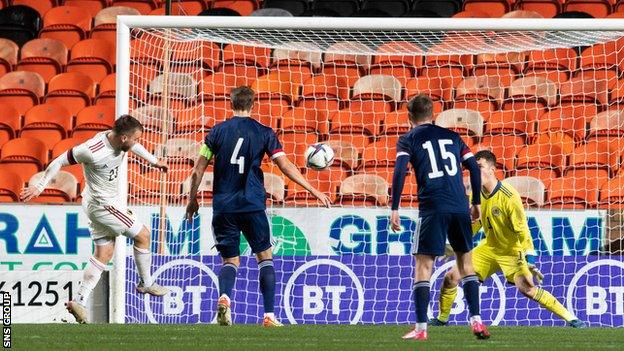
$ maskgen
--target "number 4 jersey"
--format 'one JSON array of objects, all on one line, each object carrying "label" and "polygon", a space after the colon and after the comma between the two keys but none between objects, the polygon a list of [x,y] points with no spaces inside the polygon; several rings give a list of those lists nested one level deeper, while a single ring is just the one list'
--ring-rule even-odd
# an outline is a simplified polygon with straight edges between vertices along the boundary
[{"label": "number 4 jersey", "polygon": [[236,116],[214,126],[205,140],[206,146],[214,156],[213,207],[214,213],[235,213],[261,211],[266,209],[266,196],[262,171],[260,167],[265,154],[274,159],[285,154],[273,130],[251,118]]},{"label": "number 4 jersey", "polygon": [[397,158],[407,154],[414,169],[418,187],[419,215],[422,216],[434,213],[467,213],[469,209],[468,201],[465,194],[461,163],[474,156],[458,134],[450,130],[431,124],[423,124],[414,128],[400,138],[397,144]]}]

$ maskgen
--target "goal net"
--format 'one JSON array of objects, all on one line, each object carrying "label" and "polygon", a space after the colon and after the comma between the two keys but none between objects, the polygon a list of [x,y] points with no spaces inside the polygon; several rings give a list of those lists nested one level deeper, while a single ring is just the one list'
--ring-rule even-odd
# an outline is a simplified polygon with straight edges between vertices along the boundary
[{"label": "goal net", "polygon": [[[275,130],[288,156],[312,184],[331,196],[333,208],[324,209],[300,187],[286,179],[267,157],[262,163],[269,215],[272,226],[277,277],[276,314],[287,323],[414,323],[412,302],[413,262],[409,252],[418,214],[417,188],[412,170],[407,177],[401,204],[402,232],[394,233],[389,227],[389,194],[398,138],[409,129],[405,102],[417,94],[427,94],[433,99],[435,123],[459,132],[473,151],[491,149],[498,159],[497,177],[518,190],[525,202],[530,230],[539,258],[537,264],[546,277],[541,285],[590,326],[623,326],[624,262],[621,258],[621,210],[624,199],[624,178],[620,170],[624,140],[624,110],[623,52],[624,21],[605,21],[599,30],[592,21],[562,20],[426,20],[314,19],[154,17],[120,17],[119,23],[117,112],[136,116],[144,123],[143,144],[170,165],[170,171],[164,176],[133,156],[128,159],[127,204],[152,231],[155,280],[173,292],[162,300],[134,293],[138,278],[131,254],[116,262],[125,280],[115,305],[122,311],[118,323],[211,323],[216,319],[217,277],[221,266],[211,233],[212,165],[204,175],[199,194],[201,209],[191,223],[183,219],[192,169],[202,142],[212,126],[230,117],[229,90],[235,86],[250,85],[258,95],[252,117]],[[565,323],[519,294],[499,272],[481,286],[482,316],[489,324],[556,326]],[[232,299],[234,323],[258,323],[263,313],[256,261],[245,240],[241,242],[242,259]],[[312,143],[327,143],[335,152],[335,161],[328,170],[316,171],[305,168],[304,150]],[[438,261],[435,266],[430,313],[437,313],[442,276],[454,263]],[[451,312],[451,323],[467,323],[467,311],[461,290]]]}]

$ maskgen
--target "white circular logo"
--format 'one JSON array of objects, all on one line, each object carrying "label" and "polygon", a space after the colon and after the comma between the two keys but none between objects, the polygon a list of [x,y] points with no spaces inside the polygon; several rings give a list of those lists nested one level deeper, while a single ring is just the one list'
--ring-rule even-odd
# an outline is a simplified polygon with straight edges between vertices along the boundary
[{"label": "white circular logo", "polygon": [[608,266],[617,267],[624,270],[624,262],[611,259],[602,259],[587,264],[580,269],[579,269],[570,282],[566,297],[566,308],[571,312],[576,312],[576,309],[574,307],[575,291],[580,279],[592,269],[597,267],[604,266]]},{"label": "white circular logo", "polygon": [[[218,278],[212,270],[202,263],[194,260],[188,259],[179,259],[177,260],[169,261],[160,266],[152,275],[154,282],[162,274],[168,270],[180,266],[188,266],[197,268],[209,277],[212,283],[218,292]],[[151,307],[150,301],[151,295],[145,293],[144,297],[144,301],[145,311],[150,323],[159,323],[155,317]],[[212,318],[210,323],[216,323],[216,312],[213,318]]]},{"label": "white circular logo", "polygon": [[[506,302],[505,287],[498,275],[494,274],[491,277],[498,291],[499,297],[499,308],[495,317],[490,324],[493,326],[497,326],[504,318]],[[447,262],[435,270],[431,277],[430,282],[432,287],[439,276],[444,274],[449,269],[455,265],[457,261],[453,260],[448,262]],[[428,316],[430,319],[434,317],[431,306],[429,306],[428,311]]]},{"label": "white circular logo", "polygon": [[284,294],[284,309],[288,319],[291,324],[298,324],[293,314],[293,310],[291,306],[291,295],[295,282],[299,276],[312,267],[326,265],[335,267],[346,273],[352,281],[357,292],[358,299],[356,313],[350,320],[350,324],[355,324],[359,322],[364,312],[364,292],[361,283],[353,271],[343,263],[329,259],[318,259],[306,263],[299,267],[291,276],[286,284]]}]

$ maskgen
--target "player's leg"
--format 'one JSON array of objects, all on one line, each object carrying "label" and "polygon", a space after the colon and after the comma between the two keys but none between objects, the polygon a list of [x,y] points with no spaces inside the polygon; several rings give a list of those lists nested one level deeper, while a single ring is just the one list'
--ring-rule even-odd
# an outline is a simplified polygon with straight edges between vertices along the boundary
[{"label": "player's leg", "polygon": [[476,274],[473,266],[471,250],[473,250],[471,220],[469,214],[456,214],[450,215],[448,237],[450,243],[457,256],[457,265],[461,280],[465,299],[469,309],[471,327],[474,335],[481,339],[487,339],[490,335],[480,317],[479,285],[479,278]]},{"label": "player's leg", "polygon": [[439,313],[437,317],[429,320],[429,325],[438,326],[442,326],[447,324],[450,315],[451,309],[457,294],[457,289],[461,277],[456,266],[453,266],[445,275],[440,293],[439,302]]},{"label": "player's leg", "polygon": [[[83,272],[83,277],[80,283],[75,299],[66,303],[67,310],[73,315],[78,323],[88,323],[87,302],[91,293],[99,281],[103,272],[114,254],[114,240],[108,236],[94,240],[95,246],[94,254],[89,260]],[[92,236],[94,231],[92,225]]]},{"label": "player's leg", "polygon": [[[552,294],[540,287],[535,285],[533,280],[533,276],[529,270],[527,265],[523,258],[519,259],[511,256],[507,256],[502,259],[505,263],[501,263],[508,281],[513,281],[517,289],[526,297],[535,301],[545,308],[566,321],[571,326],[575,328],[582,328],[586,325],[564,307]],[[513,266],[515,260],[515,268]]]},{"label": "player's leg", "polygon": [[276,319],[274,312],[274,307],[276,282],[274,265],[272,253],[271,231],[267,216],[264,211],[260,211],[244,214],[240,224],[243,233],[257,259],[259,271],[259,282],[260,290],[263,296],[264,315],[263,318],[263,326],[268,327],[278,327],[283,325]]},{"label": "player's leg", "polygon": [[[163,296],[169,293],[168,289],[154,282],[154,281],[151,275],[152,255],[150,245],[150,231],[143,225],[137,221],[135,221],[132,227],[123,234],[133,239],[133,255],[140,281],[136,288],[139,293],[147,293],[156,296]],[[137,228],[139,228],[137,233]]]},{"label": "player's leg", "polygon": [[237,272],[240,262],[239,253],[240,239],[240,230],[237,221],[237,214],[222,214],[214,213],[212,222],[215,245],[222,258],[223,264],[219,273],[219,298],[217,304],[217,324],[224,326],[228,326],[232,324],[231,309],[231,303],[232,291],[235,284]]}]

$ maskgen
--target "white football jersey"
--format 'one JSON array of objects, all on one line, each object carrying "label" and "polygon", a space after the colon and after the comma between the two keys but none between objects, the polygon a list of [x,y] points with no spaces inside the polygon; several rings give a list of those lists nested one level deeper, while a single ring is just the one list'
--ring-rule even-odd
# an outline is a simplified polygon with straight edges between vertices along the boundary
[{"label": "white football jersey", "polygon": [[109,204],[118,203],[119,188],[118,175],[120,166],[126,153],[122,151],[115,151],[108,140],[107,135],[110,131],[104,131],[97,134],[92,138],[68,151],[68,159],[71,164],[82,163],[86,186],[82,193],[82,197],[87,201],[95,201],[105,204]]}]

